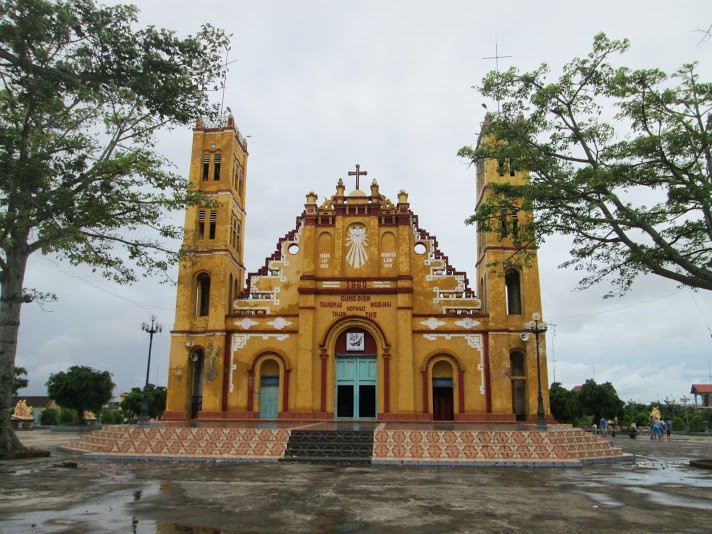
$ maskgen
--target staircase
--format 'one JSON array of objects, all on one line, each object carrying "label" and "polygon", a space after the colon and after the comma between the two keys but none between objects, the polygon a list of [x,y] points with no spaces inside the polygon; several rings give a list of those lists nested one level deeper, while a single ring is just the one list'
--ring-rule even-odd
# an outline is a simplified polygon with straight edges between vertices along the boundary
[{"label": "staircase", "polygon": [[370,465],[373,450],[374,436],[374,430],[295,430],[291,431],[284,457],[278,461],[283,462],[318,463],[330,463],[364,465]]}]

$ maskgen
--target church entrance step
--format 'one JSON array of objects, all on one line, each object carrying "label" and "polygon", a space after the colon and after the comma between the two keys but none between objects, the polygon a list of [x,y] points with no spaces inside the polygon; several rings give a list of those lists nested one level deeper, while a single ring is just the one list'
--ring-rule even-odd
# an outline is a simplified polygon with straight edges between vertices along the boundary
[{"label": "church entrance step", "polygon": [[314,463],[318,462],[356,464],[370,464],[373,450],[374,430],[292,430],[284,456],[280,461]]}]

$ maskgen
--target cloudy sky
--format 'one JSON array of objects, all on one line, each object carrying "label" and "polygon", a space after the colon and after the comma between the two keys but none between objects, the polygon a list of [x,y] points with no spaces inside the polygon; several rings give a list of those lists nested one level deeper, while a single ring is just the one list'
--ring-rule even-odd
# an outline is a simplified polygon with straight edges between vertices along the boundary
[{"label": "cloudy sky", "polygon": [[[436,236],[450,263],[474,280],[475,231],[462,223],[474,208],[474,170],[456,156],[457,149],[474,141],[484,114],[482,97],[472,88],[495,63],[483,57],[493,56],[498,45],[501,69],[514,65],[528,71],[546,61],[555,73],[571,58],[589,53],[594,34],[603,30],[612,38],[630,37],[633,45],[622,61],[633,67],[659,67],[669,72],[686,62],[699,61],[702,79],[710,81],[712,42],[700,42],[703,34],[694,30],[712,25],[712,4],[708,0],[671,2],[655,1],[543,2],[397,1],[170,1],[138,1],[141,23],[174,29],[182,34],[194,33],[204,21],[234,33],[225,98],[249,144],[246,246],[247,269],[254,272],[274,250],[278,238],[293,228],[309,190],[323,198],[334,194],[336,182],[358,163],[392,200],[404,188],[422,227]],[[712,357],[712,293],[684,290],[660,278],[641,279],[626,298],[602,300],[605,287],[576,293],[577,273],[556,269],[567,257],[567,242],[554,238],[539,251],[544,318],[557,326],[548,335],[549,377],[570,388],[591,378],[612,383],[623,400],[662,401],[689,394],[691,383],[708,382]],[[17,363],[29,370],[30,387],[23,394],[43,394],[48,375],[76,364],[112,371],[119,392],[145,381],[148,338],[139,325],[154,313],[166,328],[154,340],[150,381],[166,385],[170,329],[173,323],[176,288],[145,279],[132,287],[119,287],[83,269],[38,256],[31,260],[26,285],[59,294],[59,301],[45,306],[24,306]],[[162,134],[159,146],[181,173],[187,173],[192,132],[188,129]]]}]

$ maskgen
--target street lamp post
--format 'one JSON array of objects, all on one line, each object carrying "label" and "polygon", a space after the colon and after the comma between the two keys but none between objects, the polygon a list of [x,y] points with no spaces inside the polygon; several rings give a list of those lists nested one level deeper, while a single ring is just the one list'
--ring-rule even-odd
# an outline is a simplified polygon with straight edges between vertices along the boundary
[{"label": "street lamp post", "polygon": [[138,419],[138,425],[148,425],[150,421],[150,417],[148,411],[148,406],[147,389],[149,381],[150,366],[153,335],[162,331],[162,325],[156,321],[156,317],[152,315],[150,324],[143,322],[141,325],[141,329],[149,334],[149,343],[148,360],[145,385],[143,391],[143,399],[141,413]]},{"label": "street lamp post", "polygon": [[538,402],[536,424],[536,430],[548,430],[543,403],[541,376],[539,340],[539,335],[545,333],[548,328],[547,324],[542,321],[539,313],[532,313],[532,321],[525,323],[524,327],[526,331],[535,334],[537,372],[538,390]]}]

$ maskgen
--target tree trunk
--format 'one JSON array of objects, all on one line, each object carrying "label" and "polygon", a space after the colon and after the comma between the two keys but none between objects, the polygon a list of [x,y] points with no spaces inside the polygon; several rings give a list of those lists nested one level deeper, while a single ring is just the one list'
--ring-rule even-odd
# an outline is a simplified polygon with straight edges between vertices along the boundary
[{"label": "tree trunk", "polygon": [[11,425],[14,368],[20,322],[20,313],[23,300],[23,284],[29,253],[27,244],[15,245],[11,250],[6,250],[6,266],[0,278],[0,454],[13,452],[25,449],[17,437]]}]

